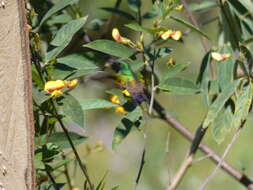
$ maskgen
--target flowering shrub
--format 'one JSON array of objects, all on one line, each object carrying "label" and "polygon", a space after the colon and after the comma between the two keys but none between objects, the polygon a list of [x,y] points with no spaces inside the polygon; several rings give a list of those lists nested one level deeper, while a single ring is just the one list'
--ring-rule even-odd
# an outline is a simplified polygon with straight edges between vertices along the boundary
[{"label": "flowering shrub", "polygon": [[[221,143],[229,131],[233,131],[236,137],[243,127],[251,110],[253,90],[252,81],[252,50],[253,22],[252,11],[253,3],[247,0],[237,1],[232,0],[222,1],[204,1],[199,4],[176,0],[152,0],[149,7],[143,7],[144,0],[116,0],[114,7],[101,8],[111,15],[105,20],[87,15],[79,10],[78,0],[38,1],[32,0],[28,15],[32,66],[34,115],[35,121],[35,148],[36,184],[38,189],[56,189],[67,188],[77,190],[79,184],[74,183],[76,177],[69,175],[69,168],[77,163],[84,177],[82,189],[87,190],[103,190],[107,182],[105,176],[96,183],[90,174],[87,165],[76,149],[77,145],[87,142],[87,136],[77,132],[85,129],[84,113],[90,110],[102,109],[106,112],[114,111],[119,123],[112,134],[111,147],[113,151],[120,149],[121,144],[129,134],[136,130],[145,135],[145,128],[150,127],[145,124],[145,119],[158,118],[165,121],[192,142],[185,160],[166,189],[173,190],[177,188],[193,161],[196,152],[199,148],[217,163],[217,169],[221,167],[236,180],[248,188],[252,183],[248,177],[236,170],[231,171],[231,167],[223,162],[226,155],[234,141],[227,148],[223,157],[219,157],[210,149],[201,143],[207,131],[211,131],[216,142]],[[166,111],[163,101],[159,99],[158,94],[189,95],[201,94],[206,105],[207,111],[203,120],[196,129],[195,136]],[[198,55],[204,58],[199,65],[200,70],[196,75],[197,81],[195,82],[179,74],[190,67],[188,63],[177,63],[173,56],[174,46],[178,44],[184,45],[193,33],[198,35],[205,50],[205,56],[200,49]],[[219,40],[212,42],[206,33],[201,30],[194,14],[207,13],[218,7],[217,19],[220,24],[220,30]],[[113,80],[113,87],[109,84],[103,98],[93,98],[85,100],[80,100],[72,94],[74,90],[93,80],[105,83],[106,79]],[[135,181],[135,189],[142,175],[145,159],[146,148],[144,145]],[[105,151],[106,147],[102,141],[97,141],[95,145],[87,145],[87,152]],[[126,20],[127,24],[118,27],[113,21],[116,16]],[[116,186],[107,187],[112,190],[121,190],[121,184],[115,179]],[[216,169],[202,185],[203,190],[216,172]],[[63,183],[58,182],[57,176],[63,174],[67,180]],[[125,10],[121,7],[124,1],[129,8]],[[135,35],[123,33],[126,29]],[[181,18],[185,14],[190,20]],[[73,131],[73,125],[78,129]],[[68,155],[74,153],[74,157]]]}]

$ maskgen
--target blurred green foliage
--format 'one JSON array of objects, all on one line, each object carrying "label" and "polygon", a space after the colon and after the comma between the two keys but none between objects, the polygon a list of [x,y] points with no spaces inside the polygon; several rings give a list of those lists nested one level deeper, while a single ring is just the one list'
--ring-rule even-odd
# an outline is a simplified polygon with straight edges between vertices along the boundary
[{"label": "blurred green foliage", "polygon": [[[59,120],[63,121],[70,132],[69,135],[78,150],[82,161],[87,167],[89,175],[97,190],[107,189],[120,190],[134,189],[136,177],[139,170],[143,148],[146,149],[145,163],[137,190],[166,189],[190,147],[190,143],[185,141],[183,137],[154,115],[147,114],[148,104],[136,105],[130,87],[133,81],[123,81],[129,85],[122,86],[131,92],[132,97],[125,97],[112,80],[116,73],[106,66],[112,62],[128,61],[132,73],[143,76],[147,90],[152,90],[153,85],[151,77],[156,72],[154,82],[158,93],[154,96],[167,110],[172,115],[194,133],[198,126],[204,121],[204,127],[210,127],[204,140],[213,150],[221,154],[237,128],[244,119],[248,120],[239,139],[226,159],[233,166],[249,176],[253,176],[252,155],[250,144],[251,135],[249,107],[252,96],[251,74],[252,64],[252,15],[249,10],[253,7],[252,2],[247,0],[237,1],[230,0],[220,5],[212,1],[187,1],[202,27],[200,30],[188,21],[184,11],[175,11],[176,7],[181,4],[177,1],[154,1],[124,0],[120,1],[62,0],[54,1],[32,0],[29,21],[33,29],[30,34],[31,42],[35,128],[36,132],[36,147],[35,158],[38,189],[70,189],[70,187],[88,188],[82,173],[61,128]],[[207,158],[194,164],[189,170],[178,189],[194,190],[199,188],[214,166]],[[207,189],[243,189],[245,188],[222,171],[208,185]],[[51,90],[45,93],[44,86],[46,81],[65,80],[66,84],[62,90],[64,95],[52,98]],[[183,32],[183,38],[179,40],[161,40],[160,35],[169,29],[177,29]],[[111,95],[117,96],[128,114],[122,115],[112,112],[118,106],[108,101]],[[120,44],[112,40],[112,28],[119,28],[120,34],[127,39],[131,39],[131,43]],[[211,57],[212,51],[231,54],[232,58],[219,62],[214,62]],[[211,50],[205,53],[199,37],[208,37]],[[79,86],[75,89],[67,87],[67,83],[79,77]],[[238,80],[234,71],[239,67],[244,71],[245,79]],[[209,64],[216,64],[216,80],[212,79]],[[51,174],[55,178],[56,186],[46,176]],[[66,170],[68,170],[71,183],[66,184]],[[198,152],[194,159],[202,158],[203,154]],[[144,42],[140,34],[144,34]]]}]

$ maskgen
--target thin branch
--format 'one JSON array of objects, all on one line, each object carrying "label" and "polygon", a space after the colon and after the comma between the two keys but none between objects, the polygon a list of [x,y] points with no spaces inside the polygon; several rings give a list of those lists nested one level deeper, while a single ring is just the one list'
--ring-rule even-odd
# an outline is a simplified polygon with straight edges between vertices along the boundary
[{"label": "thin branch", "polygon": [[236,141],[239,136],[240,133],[242,128],[240,127],[237,131],[233,137],[231,141],[227,146],[223,154],[221,159],[218,164],[213,170],[212,172],[206,179],[199,189],[200,190],[204,190],[207,185],[213,178],[221,166],[225,158],[231,149],[233,145]]},{"label": "thin branch", "polygon": [[180,168],[173,179],[171,184],[170,185],[167,189],[168,190],[175,190],[177,186],[178,186],[186,172],[191,165],[193,160],[193,154],[189,155],[188,154],[186,158],[183,162],[180,167]]},{"label": "thin branch", "polygon": [[[156,88],[155,87],[155,80],[154,71],[155,63],[155,59],[154,57],[152,62],[151,69],[151,96],[149,106],[149,114],[151,115],[152,113],[154,101]],[[155,58],[156,56],[156,52],[154,48],[153,55]]]},{"label": "thin branch", "polygon": [[[72,187],[72,182],[70,177],[68,168],[67,164],[64,164],[64,172],[67,182],[69,189],[70,190],[72,190],[73,186]],[[63,154],[62,155],[63,160],[66,160],[66,156],[67,155]]]}]

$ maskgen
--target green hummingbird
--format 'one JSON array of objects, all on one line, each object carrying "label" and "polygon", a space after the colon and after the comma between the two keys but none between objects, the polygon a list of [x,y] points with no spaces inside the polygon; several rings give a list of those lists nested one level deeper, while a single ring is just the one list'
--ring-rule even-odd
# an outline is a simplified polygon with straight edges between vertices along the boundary
[{"label": "green hummingbird", "polygon": [[141,73],[136,74],[136,73],[133,72],[129,64],[129,63],[121,61],[122,62],[113,62],[111,66],[113,70],[117,72],[116,77],[117,81],[120,85],[122,87],[126,89],[130,94],[134,101],[138,104],[140,104],[145,101],[148,102],[148,99],[144,92],[144,87],[145,87],[143,79],[140,77],[142,77]]}]

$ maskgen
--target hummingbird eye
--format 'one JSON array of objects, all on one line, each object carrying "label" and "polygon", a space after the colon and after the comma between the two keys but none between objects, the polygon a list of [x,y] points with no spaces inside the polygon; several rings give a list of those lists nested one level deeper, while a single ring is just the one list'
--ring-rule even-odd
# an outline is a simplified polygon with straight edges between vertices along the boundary
[{"label": "hummingbird eye", "polygon": [[111,67],[115,72],[119,72],[121,69],[121,64],[117,62],[114,62],[111,66]]}]

